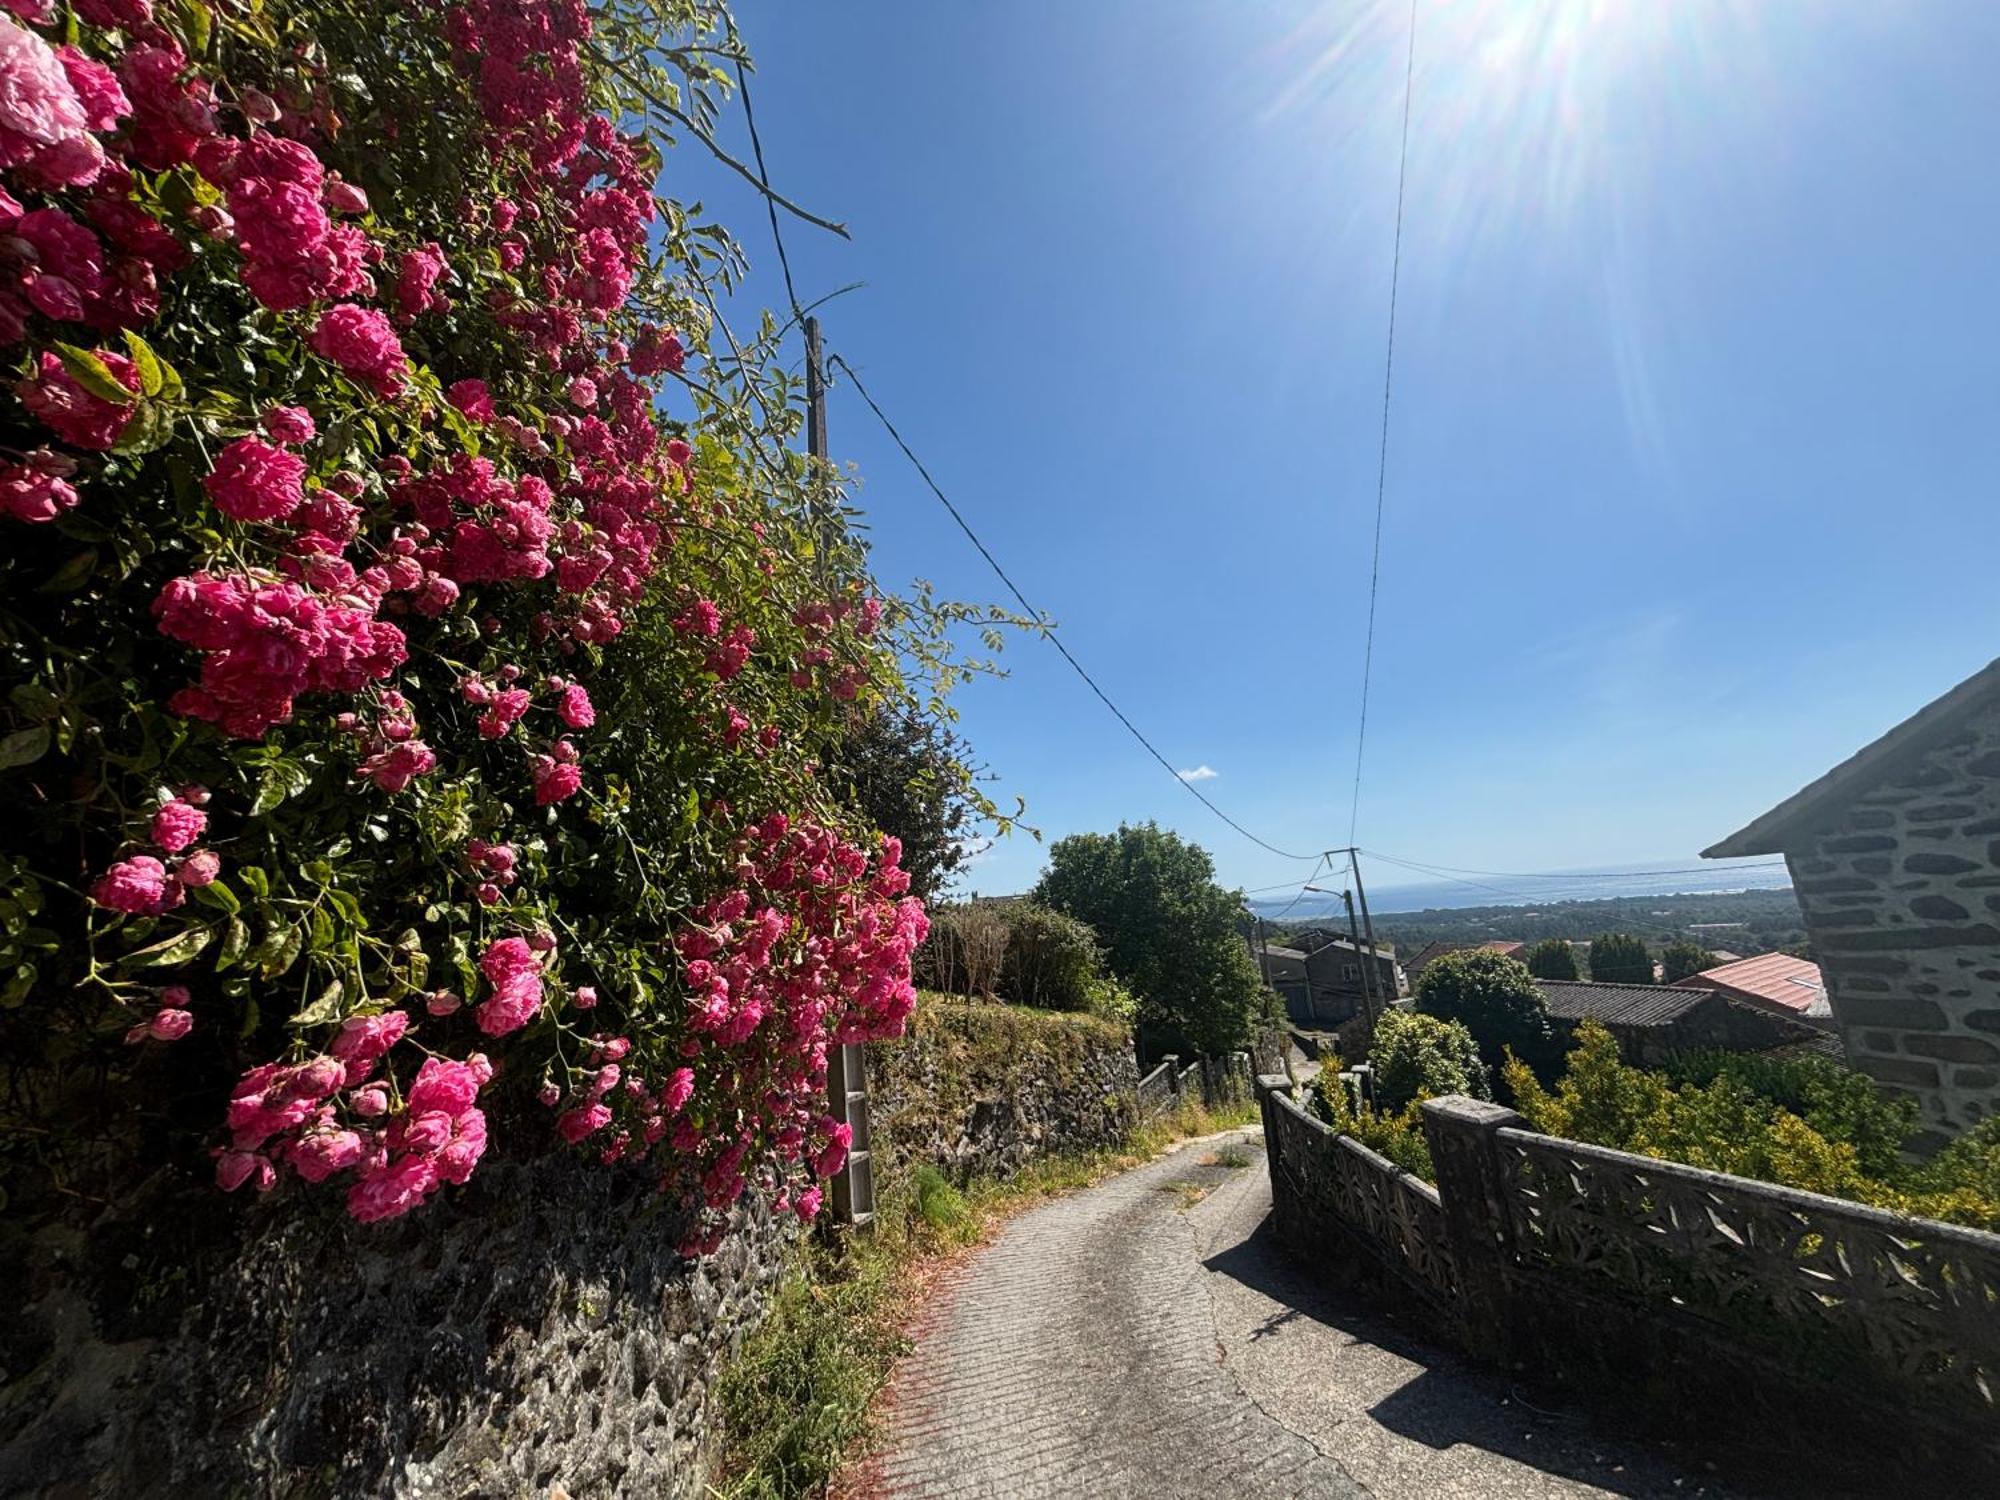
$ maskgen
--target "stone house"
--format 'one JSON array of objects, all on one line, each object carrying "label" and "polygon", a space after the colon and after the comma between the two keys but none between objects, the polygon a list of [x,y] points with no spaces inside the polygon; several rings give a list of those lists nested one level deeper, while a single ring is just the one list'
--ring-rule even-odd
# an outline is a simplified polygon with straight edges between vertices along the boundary
[{"label": "stone house", "polygon": [[1658,1068],[1677,1058],[1704,1051],[1762,1052],[1806,1043],[1818,1033],[1798,1021],[1744,1005],[1717,990],[1683,985],[1669,986],[1572,981],[1536,980],[1547,1002],[1552,1029],[1571,1034],[1584,1019],[1597,1020],[1617,1039],[1622,1059],[1633,1067]]},{"label": "stone house", "polygon": [[[1365,947],[1357,949],[1350,939],[1319,933],[1304,935],[1304,941],[1317,941],[1311,949],[1271,946],[1253,953],[1268,974],[1269,982],[1285,1002],[1288,1016],[1294,1024],[1310,1029],[1327,1030],[1364,1012],[1363,963],[1368,961]],[[1393,950],[1382,944],[1374,955],[1374,998],[1378,1009],[1397,998],[1400,978]]]},{"label": "stone house", "polygon": [[1995,662],[1706,853],[1707,858],[1783,853],[1791,873],[1849,1064],[1918,1099],[1926,1133],[1917,1145],[1930,1150],[2000,1110],[2000,662]]}]

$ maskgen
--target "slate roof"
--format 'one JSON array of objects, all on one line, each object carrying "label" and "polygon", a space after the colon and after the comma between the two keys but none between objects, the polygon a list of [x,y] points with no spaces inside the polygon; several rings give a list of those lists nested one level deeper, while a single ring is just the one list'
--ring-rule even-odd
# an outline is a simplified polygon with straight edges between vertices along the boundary
[{"label": "slate roof", "polygon": [[1825,984],[1817,964],[1786,954],[1773,952],[1711,968],[1678,983],[1683,986],[1709,988],[1765,1009],[1778,1009],[1795,1016],[1823,1018],[1831,1015]]},{"label": "slate roof", "polygon": [[1902,764],[1918,756],[1972,715],[2000,701],[2000,663],[1998,659],[1925,707],[1739,831],[1702,852],[1704,858],[1726,858],[1783,852],[1801,831],[1821,821],[1827,811],[1889,775]]},{"label": "slate roof", "polygon": [[1669,1027],[1707,1002],[1716,991],[1679,986],[1617,984],[1582,981],[1536,980],[1548,1003],[1550,1017],[1575,1021],[1592,1018],[1608,1026]]}]

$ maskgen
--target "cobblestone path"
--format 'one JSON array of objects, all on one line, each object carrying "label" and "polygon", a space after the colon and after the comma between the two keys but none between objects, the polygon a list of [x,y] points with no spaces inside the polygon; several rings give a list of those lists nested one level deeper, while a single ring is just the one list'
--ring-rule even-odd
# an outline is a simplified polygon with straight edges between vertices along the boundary
[{"label": "cobblestone path", "polygon": [[976,1497],[1197,1497],[1201,1500],[1371,1496],[1392,1497],[1723,1496],[1713,1481],[1677,1470],[1657,1455],[1595,1440],[1580,1416],[1528,1408],[1497,1382],[1457,1364],[1364,1307],[1330,1301],[1280,1258],[1264,1227],[1270,1201],[1260,1137],[1254,1130],[1195,1144],[1097,1186],[1024,1213],[941,1285],[885,1395],[879,1451],[845,1478],[844,1495],[902,1500],[972,1500]]}]

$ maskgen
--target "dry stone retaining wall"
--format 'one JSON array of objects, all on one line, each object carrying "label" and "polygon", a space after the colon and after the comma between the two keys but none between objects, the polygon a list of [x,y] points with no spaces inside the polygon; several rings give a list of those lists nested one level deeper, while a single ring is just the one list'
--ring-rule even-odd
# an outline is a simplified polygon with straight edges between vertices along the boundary
[{"label": "dry stone retaining wall", "polygon": [[761,1314],[797,1225],[746,1212],[717,1254],[694,1265],[675,1255],[676,1231],[642,1177],[553,1160],[524,1164],[488,1161],[466,1189],[397,1224],[367,1227],[283,1193],[248,1210],[203,1184],[159,1182],[87,1228],[50,1226],[9,1236],[0,1265],[9,1298],[0,1325],[0,1494],[53,1496],[513,1496],[542,1494],[558,1483],[572,1495],[699,1496],[710,1476],[713,1377]]}]

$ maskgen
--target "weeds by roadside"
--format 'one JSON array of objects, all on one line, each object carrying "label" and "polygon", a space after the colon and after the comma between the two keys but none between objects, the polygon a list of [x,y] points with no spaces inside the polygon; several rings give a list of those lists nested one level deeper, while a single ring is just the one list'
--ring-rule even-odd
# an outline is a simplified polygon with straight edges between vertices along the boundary
[{"label": "weeds by roadside", "polygon": [[933,1273],[954,1253],[975,1244],[1012,1212],[1142,1163],[1177,1141],[1255,1122],[1257,1106],[1247,1101],[1212,1111],[1195,1104],[1134,1131],[1120,1148],[1038,1159],[1007,1180],[976,1178],[961,1191],[930,1164],[883,1183],[874,1236],[801,1246],[798,1263],[781,1284],[767,1317],[720,1380],[717,1393],[726,1431],[725,1479],[709,1493],[719,1500],[784,1500],[825,1494],[841,1464],[866,1436],[870,1404],[907,1341],[903,1329],[919,1305]]}]

